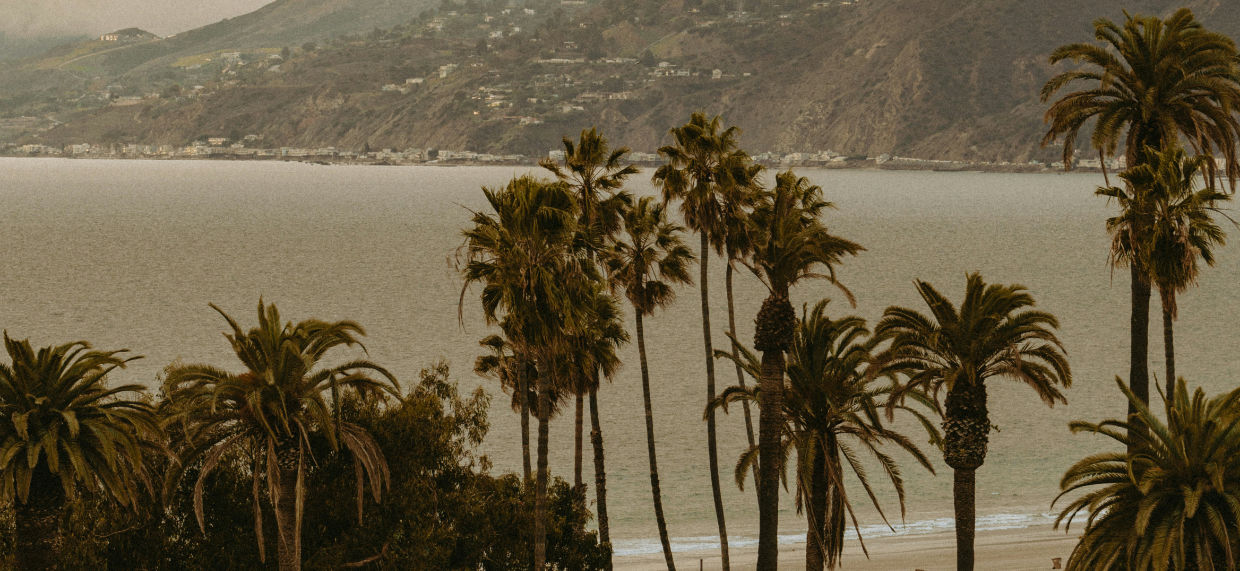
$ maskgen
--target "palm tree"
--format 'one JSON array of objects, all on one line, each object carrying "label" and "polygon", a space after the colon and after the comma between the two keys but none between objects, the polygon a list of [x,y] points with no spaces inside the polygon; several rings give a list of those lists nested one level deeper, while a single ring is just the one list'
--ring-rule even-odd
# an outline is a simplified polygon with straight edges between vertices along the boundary
[{"label": "palm tree", "polygon": [[[558,164],[549,158],[540,161],[540,165],[555,175],[556,179],[569,185],[575,195],[579,209],[578,230],[588,256],[595,263],[597,254],[616,231],[620,209],[631,201],[630,196],[622,190],[625,179],[638,172],[636,167],[621,162],[630,151],[626,146],[611,150],[605,137],[593,128],[582,131],[576,144],[567,137],[563,137],[564,155],[563,164]],[[605,470],[601,427],[597,418],[597,381],[584,385],[589,393],[592,423],[591,437],[595,460],[596,497],[601,542],[609,543],[609,527],[606,515]],[[579,391],[576,396],[576,417],[574,479],[575,487],[580,489],[582,485],[582,395]],[[591,378],[598,377],[592,373]]]},{"label": "palm tree", "polygon": [[1064,507],[1055,523],[1069,527],[1078,513],[1087,512],[1084,531],[1068,560],[1067,570],[1113,571],[1219,571],[1236,569],[1240,561],[1240,414],[1240,392],[1234,391],[1208,399],[1199,387],[1190,395],[1183,379],[1177,381],[1175,398],[1166,400],[1166,422],[1155,416],[1142,400],[1117,379],[1117,384],[1138,412],[1124,420],[1108,420],[1098,423],[1072,422],[1071,430],[1103,435],[1127,447],[1127,452],[1103,452],[1086,457],[1069,468],[1062,478],[1059,499],[1081,490],[1087,491]]},{"label": "palm tree", "polygon": [[688,267],[694,256],[680,238],[683,228],[667,219],[666,207],[655,202],[654,197],[644,197],[623,213],[623,235],[603,256],[613,290],[622,290],[633,306],[641,370],[651,487],[656,518],[661,542],[669,571],[675,568],[662,505],[661,491],[657,465],[649,372],[644,334],[643,317],[653,315],[655,308],[670,306],[675,294],[674,285],[691,283]]},{"label": "palm tree", "polygon": [[807,278],[825,278],[849,294],[835,279],[835,268],[845,256],[858,254],[863,248],[857,244],[831,234],[821,220],[821,214],[833,205],[822,199],[822,189],[789,170],[776,176],[776,186],[756,207],[752,215],[754,242],[753,261],[748,266],[769,291],[756,318],[754,348],[762,353],[759,385],[763,396],[759,413],[759,473],[758,490],[760,519],[758,570],[776,569],[778,552],[778,504],[782,430],[785,422],[783,397],[785,364],[784,353],[790,346],[795,333],[796,315],[789,300],[790,288]]},{"label": "palm tree", "polygon": [[[703,336],[706,360],[707,403],[716,398],[713,350],[709,307],[708,264],[711,246],[718,252],[723,248],[724,238],[722,189],[744,181],[735,181],[732,177],[745,170],[736,167],[749,161],[747,155],[737,149],[738,129],[734,126],[721,130],[722,122],[718,115],[708,120],[703,112],[694,112],[688,123],[670,130],[674,144],[661,147],[657,152],[668,161],[653,174],[653,182],[662,192],[664,204],[679,199],[681,212],[687,226],[700,235],[699,280],[703,321]],[[725,571],[730,569],[726,524],[719,481],[716,427],[713,411],[709,411],[707,420],[708,460],[713,497],[719,530],[722,566]]]},{"label": "palm tree", "polygon": [[486,349],[487,353],[476,358],[474,370],[479,376],[496,378],[504,390],[512,391],[511,408],[520,414],[523,461],[523,480],[528,482],[532,473],[531,467],[529,422],[531,403],[537,400],[537,395],[532,393],[528,380],[534,375],[529,369],[528,359],[518,356],[514,345],[502,335],[492,334],[480,340],[479,345]]},{"label": "palm tree", "polygon": [[[841,560],[846,519],[850,519],[865,552],[858,521],[844,483],[844,473],[851,471],[882,519],[887,520],[856,450],[863,450],[875,458],[896,491],[902,518],[905,510],[903,479],[896,461],[878,447],[889,443],[908,452],[929,471],[934,471],[929,461],[907,437],[884,426],[880,412],[892,388],[890,384],[879,385],[870,371],[878,338],[871,337],[863,319],[854,316],[832,321],[825,313],[829,300],[823,299],[810,310],[804,311],[789,349],[787,367],[788,385],[785,389],[783,451],[797,451],[795,478],[798,511],[808,512],[809,525],[806,536],[806,571],[821,571],[825,566],[834,570]],[[725,389],[716,404],[726,410],[731,402],[762,402],[761,390],[737,386]],[[753,352],[743,348],[738,363],[755,378],[761,374],[761,362]],[[755,465],[756,445],[742,455],[736,470],[737,484],[742,485],[747,472],[745,466]],[[934,438],[938,432],[919,410],[893,405],[911,412]]]},{"label": "palm tree", "polygon": [[907,374],[908,382],[895,392],[922,391],[936,396],[946,390],[943,410],[943,448],[945,463],[954,470],[954,495],[957,547],[957,570],[970,571],[974,568],[975,472],[984,463],[991,424],[988,410],[986,381],[997,376],[1028,384],[1048,406],[1067,402],[1058,387],[1070,387],[1071,375],[1064,349],[1054,333],[1059,324],[1053,315],[1032,309],[1036,302],[1022,285],[987,285],[978,273],[968,275],[964,301],[958,309],[929,284],[918,280],[914,284],[931,312],[928,316],[908,307],[887,307],[875,333],[893,342],[880,357],[885,372]]},{"label": "palm tree", "polygon": [[[577,326],[567,332],[560,364],[563,371],[557,375],[568,383],[565,388],[573,390],[579,405],[584,394],[597,394],[601,378],[612,380],[622,364],[616,353],[617,347],[628,342],[629,337],[622,322],[622,314],[617,300],[605,290],[607,286],[591,277],[589,288],[577,302],[583,315]],[[590,401],[596,480],[597,518],[599,523],[600,539],[604,544],[610,541],[607,521],[606,484],[602,439],[596,398]],[[576,434],[580,436],[583,422],[580,406],[576,419]],[[585,490],[579,485],[573,489],[579,495]],[[578,497],[584,503],[584,494]]]},{"label": "palm tree", "polygon": [[510,337],[533,356],[538,373],[536,378],[538,431],[538,444],[535,489],[534,553],[536,568],[541,569],[546,561],[546,546],[549,420],[559,357],[565,353],[566,330],[572,330],[581,320],[580,300],[590,292],[589,269],[575,253],[578,209],[573,196],[565,184],[544,182],[528,176],[512,179],[505,188],[482,190],[493,213],[473,212],[471,226],[465,230],[462,306],[466,290],[473,283],[482,284],[481,299],[487,324],[507,323]]},{"label": "palm tree", "polygon": [[[1150,240],[1145,249],[1149,256],[1146,264],[1159,291],[1162,309],[1166,376],[1166,397],[1172,399],[1175,392],[1174,321],[1177,317],[1177,295],[1196,283],[1200,271],[1198,259],[1210,266],[1214,266],[1213,248],[1225,245],[1225,233],[1212,217],[1212,213],[1221,213],[1215,205],[1231,198],[1210,185],[1195,190],[1195,180],[1205,164],[1213,160],[1207,156],[1186,157],[1181,149],[1173,147],[1154,155],[1149,162],[1128,171],[1125,178],[1132,187],[1149,189],[1151,193],[1152,213]],[[1114,195],[1119,189],[1109,188],[1105,194]]]},{"label": "palm tree", "polygon": [[[1205,30],[1186,7],[1164,21],[1156,17],[1127,15],[1123,28],[1105,18],[1094,21],[1095,38],[1103,44],[1077,43],[1061,46],[1049,57],[1052,64],[1067,60],[1087,64],[1085,68],[1061,73],[1047,82],[1040,92],[1044,103],[1066,86],[1083,81],[1089,88],[1065,94],[1051,105],[1044,116],[1051,125],[1042,141],[1043,146],[1063,137],[1065,166],[1071,164],[1079,131],[1088,124],[1094,125],[1090,143],[1104,155],[1113,155],[1122,140],[1128,167],[1137,167],[1146,160],[1143,151],[1146,147],[1162,150],[1178,145],[1182,137],[1199,155],[1215,155],[1227,159],[1226,171],[1233,184],[1240,171],[1236,156],[1240,124],[1234,112],[1240,107],[1240,62],[1234,42],[1225,36]],[[1148,332],[1150,288],[1149,273],[1138,258],[1121,261],[1130,267],[1131,294],[1129,383],[1141,402],[1148,402]],[[1145,199],[1148,188],[1132,188],[1133,232],[1138,244],[1146,239],[1146,223],[1151,207]]]},{"label": "palm tree", "polygon": [[[749,164],[745,161],[734,161],[733,168],[746,169],[729,178],[729,184],[721,189],[721,209],[724,232],[724,251],[727,261],[725,269],[725,285],[728,315],[728,329],[732,346],[732,355],[737,377],[737,386],[745,388],[745,376],[739,358],[740,345],[737,341],[733,280],[734,267],[748,259],[752,255],[753,247],[750,222],[748,218],[761,193],[759,177],[763,167],[756,164]],[[756,444],[749,401],[745,400],[742,404],[744,422],[749,446],[753,448]],[[754,478],[758,478],[757,464],[753,465]]]},{"label": "palm tree", "polygon": [[4,333],[4,342],[11,364],[0,364],[0,477],[0,499],[14,506],[16,562],[19,569],[52,569],[61,563],[59,522],[66,504],[75,501],[80,492],[98,494],[134,511],[154,491],[143,460],[162,436],[154,409],[144,401],[121,397],[123,393],[144,391],[140,384],[108,388],[104,379],[109,372],[139,357],[125,357],[126,351],[94,351],[83,341],[34,350],[28,340],[16,341]]},{"label": "palm tree", "polygon": [[[281,570],[301,569],[300,540],[306,478],[313,452],[310,448],[311,436],[322,436],[333,452],[345,448],[352,454],[358,475],[358,517],[360,522],[364,487],[367,480],[376,503],[390,479],[382,451],[371,435],[361,426],[339,419],[339,405],[346,393],[355,393],[361,399],[399,398],[398,382],[385,368],[363,358],[332,367],[318,367],[329,350],[359,345],[365,329],[353,321],[328,322],[315,319],[283,323],[276,307],[259,301],[257,312],[258,326],[246,331],[222,309],[210,304],[227,322],[232,332],[224,334],[245,370],[237,374],[211,365],[175,365],[169,368],[163,385],[169,422],[179,423],[185,434],[181,452],[181,465],[202,461],[194,492],[194,506],[200,527],[205,531],[202,497],[205,478],[221,463],[231,457],[244,459],[252,464],[253,497],[260,555],[265,561],[259,491],[265,483],[276,519],[278,564]],[[166,484],[174,486],[180,475],[174,471]]]}]

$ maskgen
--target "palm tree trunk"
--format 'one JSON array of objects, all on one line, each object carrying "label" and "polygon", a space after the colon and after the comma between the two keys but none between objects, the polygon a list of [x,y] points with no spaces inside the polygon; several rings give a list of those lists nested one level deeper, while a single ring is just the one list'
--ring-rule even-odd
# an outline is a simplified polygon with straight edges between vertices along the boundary
[{"label": "palm tree trunk", "polygon": [[[729,260],[725,272],[725,284],[728,309],[729,331],[731,335],[732,355],[739,386],[745,389],[746,385],[743,370],[739,360],[739,353],[735,320],[733,285],[733,268]],[[750,405],[748,401],[743,401],[742,405],[747,438],[751,450],[755,444],[755,437],[753,429]],[[753,475],[756,484],[759,477],[758,466],[753,465]]]},{"label": "palm tree trunk", "polygon": [[277,544],[277,560],[280,571],[297,571],[301,569],[300,530],[297,519],[297,461],[295,457],[290,461],[288,452],[279,453],[278,464],[279,487],[277,491],[279,503],[275,508],[278,513],[277,522],[278,539]]},{"label": "palm tree trunk", "polygon": [[580,494],[584,502],[582,471],[583,453],[583,435],[584,395],[579,384],[575,396],[575,440],[574,445],[575,449],[574,464],[574,495]]},{"label": "palm tree trunk", "polygon": [[[1130,265],[1131,284],[1130,351],[1130,369],[1129,386],[1133,393],[1144,403],[1149,403],[1148,358],[1148,342],[1149,310],[1151,291],[1151,284],[1142,270],[1135,263]],[[1128,409],[1129,416],[1136,413],[1136,407],[1130,403]]]},{"label": "palm tree trunk", "polygon": [[[719,531],[722,569],[726,571],[730,570],[728,539],[719,478],[715,413],[714,408],[708,406],[706,413],[708,438],[708,460],[713,498]],[[712,403],[716,396],[714,361],[710,321],[708,279],[708,262],[710,254],[708,239],[706,233],[701,233],[700,284],[704,343],[706,359],[707,389],[707,404]]]},{"label": "palm tree trunk", "polygon": [[675,567],[662,505],[660,483],[657,464],[650,381],[644,337],[644,331],[643,320],[640,309],[635,308],[636,320],[636,330],[642,378],[643,399],[645,415],[650,473],[651,487],[656,520],[668,570],[674,571]]},{"label": "palm tree trunk", "polygon": [[944,433],[943,451],[945,463],[954,470],[953,496],[955,512],[955,527],[957,543],[957,571],[972,571],[974,567],[975,511],[975,471],[983,464],[986,455],[990,428],[986,387],[982,382],[970,383],[959,380],[952,386],[945,400],[943,429]]},{"label": "palm tree trunk", "polygon": [[957,547],[957,571],[973,571],[974,567],[975,506],[975,469],[955,469],[953,490]]},{"label": "palm tree trunk", "polygon": [[1168,407],[1174,402],[1176,378],[1174,342],[1174,318],[1171,311],[1175,306],[1175,291],[1162,292],[1162,306],[1164,350],[1166,373],[1165,381],[1166,387],[1166,396]]},{"label": "palm tree trunk", "polygon": [[783,423],[783,376],[785,361],[782,350],[769,350],[762,353],[760,386],[762,400],[759,412],[759,518],[759,545],[757,567],[759,571],[776,570],[778,565],[778,517],[780,457],[781,449],[780,442]]},{"label": "palm tree trunk", "polygon": [[808,528],[806,538],[806,571],[823,571],[828,548],[826,534],[833,532],[828,528],[826,520],[827,510],[827,494],[826,451],[818,450],[812,462],[808,511]]},{"label": "palm tree trunk", "polygon": [[530,433],[530,415],[528,378],[526,366],[523,361],[521,375],[519,383],[520,391],[520,402],[522,449],[523,453],[523,485],[528,484],[532,475],[531,462]]},{"label": "palm tree trunk", "polygon": [[[597,393],[598,382],[594,382],[591,388],[589,396],[589,402],[592,426],[591,437],[594,454],[594,467],[596,487],[596,513],[599,531],[600,542],[610,547],[609,524],[606,495],[606,474],[604,462],[604,451],[599,412]],[[611,557],[609,549],[606,564],[606,569],[611,570]]]},{"label": "palm tree trunk", "polygon": [[59,479],[51,474],[47,469],[40,465],[32,476],[28,498],[25,503],[16,503],[14,511],[15,529],[15,552],[17,569],[55,569],[61,562],[60,555],[63,545],[63,539],[59,525],[59,517],[64,505],[64,493]]},{"label": "palm tree trunk", "polygon": [[539,403],[537,411],[538,423],[537,460],[537,471],[535,487],[534,555],[536,571],[544,569],[546,560],[547,503],[547,490],[549,475],[548,462],[549,426],[549,414],[551,406],[551,385],[545,380],[546,374],[542,372],[538,378],[538,387]]}]

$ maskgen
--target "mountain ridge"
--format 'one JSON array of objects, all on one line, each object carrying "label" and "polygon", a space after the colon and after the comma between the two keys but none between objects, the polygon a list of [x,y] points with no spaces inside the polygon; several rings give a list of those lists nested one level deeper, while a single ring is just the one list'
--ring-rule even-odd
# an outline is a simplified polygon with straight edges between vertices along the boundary
[{"label": "mountain ridge", "polygon": [[[1156,0],[1047,0],[1036,5],[995,0],[869,0],[814,2],[792,0],[741,15],[712,0],[603,0],[592,3],[445,3],[405,24],[295,52],[282,65],[224,70],[209,95],[86,111],[38,137],[54,145],[74,142],[184,144],[208,134],[257,135],[270,144],[293,146],[440,148],[539,155],[582,128],[598,125],[612,140],[644,152],[665,143],[667,130],[700,108],[742,128],[744,148],[777,151],[829,150],[875,156],[885,153],[934,159],[1006,161],[1053,160],[1058,152],[1040,147],[1044,107],[1037,91],[1054,72],[1046,57],[1058,44],[1091,40],[1094,18],[1123,19],[1123,12],[1166,14],[1185,3]],[[324,11],[303,15],[308,22],[372,0],[279,0],[259,10],[247,22],[267,21],[275,14],[314,4]],[[1187,2],[1209,29],[1240,36],[1240,16],[1213,0]],[[197,45],[243,45],[242,40],[217,40],[231,33],[245,38],[248,27],[227,21],[185,34]],[[166,63],[165,55],[133,68],[148,71]],[[456,66],[439,76],[440,66]]]}]

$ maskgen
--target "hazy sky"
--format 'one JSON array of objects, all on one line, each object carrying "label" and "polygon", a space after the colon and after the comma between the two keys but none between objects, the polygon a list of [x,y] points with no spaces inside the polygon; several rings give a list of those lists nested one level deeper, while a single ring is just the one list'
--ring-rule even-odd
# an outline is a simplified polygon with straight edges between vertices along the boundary
[{"label": "hazy sky", "polygon": [[94,35],[129,27],[138,27],[160,35],[168,35],[248,12],[273,0],[0,0],[0,31],[10,35],[25,36],[84,33]]}]

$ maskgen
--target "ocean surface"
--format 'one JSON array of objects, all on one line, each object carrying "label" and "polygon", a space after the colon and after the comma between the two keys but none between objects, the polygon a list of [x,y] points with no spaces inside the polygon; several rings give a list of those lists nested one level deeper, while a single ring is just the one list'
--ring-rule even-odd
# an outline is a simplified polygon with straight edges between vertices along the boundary
[{"label": "ocean surface", "polygon": [[[237,367],[222,336],[224,321],[206,305],[212,301],[248,325],[259,298],[277,303],[285,318],[356,319],[366,327],[369,355],[411,385],[421,368],[446,358],[462,388],[484,387],[495,395],[490,434],[481,449],[499,472],[521,470],[519,423],[496,384],[472,374],[479,339],[490,333],[478,311],[477,290],[465,292],[463,322],[456,315],[462,284],[455,261],[470,210],[485,205],[479,187],[503,185],[510,177],[537,169],[502,167],[368,167],[266,162],[188,162],[0,159],[0,329],[42,345],[84,339],[103,349],[129,348],[145,357],[111,379],[154,386],[163,367],[177,360]],[[839,268],[839,277],[858,297],[855,309],[826,283],[811,283],[792,292],[795,306],[832,296],[832,315],[856,314],[874,322],[888,304],[922,307],[911,282],[927,279],[953,300],[961,299],[966,273],[980,270],[988,281],[1025,284],[1042,307],[1059,317],[1075,380],[1066,405],[1047,409],[1030,389],[1009,381],[994,381],[990,392],[992,419],[998,428],[977,479],[979,528],[1020,528],[1052,521],[1059,479],[1069,464],[1108,445],[1102,438],[1070,434],[1066,424],[1075,419],[1099,420],[1124,413],[1124,403],[1113,378],[1127,373],[1128,273],[1109,270],[1104,220],[1115,208],[1094,194],[1100,174],[1004,174],[802,170],[838,206],[826,219],[833,231],[868,248]],[[718,545],[705,453],[705,384],[698,293],[688,286],[671,308],[646,321],[660,468],[669,528],[678,551]],[[601,392],[612,536],[619,556],[659,551],[650,495],[636,345],[622,348],[625,367]],[[1235,356],[1240,337],[1237,247],[1231,246],[1180,301],[1177,344],[1179,373],[1213,393],[1236,386]],[[951,530],[951,475],[931,449],[939,472],[934,476],[900,453],[908,494],[904,518],[887,484],[874,474],[890,527],[871,508],[858,510],[863,536]],[[730,540],[739,546],[757,541],[757,513],[752,482],[741,492],[733,482],[733,465],[745,442],[742,417],[738,409],[719,417],[721,468]],[[737,273],[737,319],[741,339],[748,341],[765,290],[743,270]],[[572,480],[572,414],[552,422],[552,474]],[[722,263],[714,259],[710,284],[715,348],[727,347]],[[806,528],[789,494],[784,492],[781,531],[790,543]],[[1161,332],[1155,295],[1151,328],[1151,370],[1161,382]],[[736,382],[731,364],[721,361],[716,369],[720,388]],[[654,193],[645,170],[628,187],[637,194]],[[594,483],[587,441],[586,482]],[[853,503],[865,504],[858,488]]]}]

